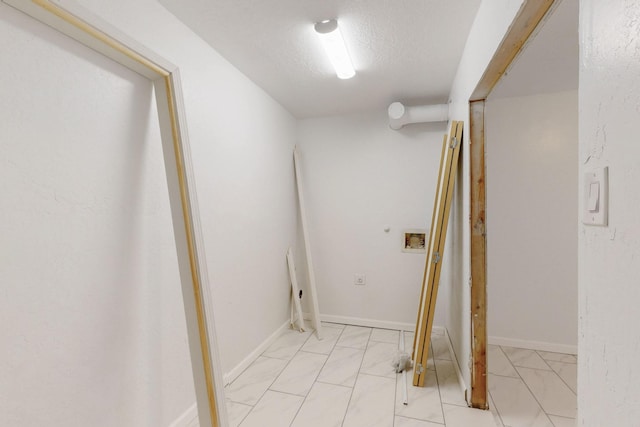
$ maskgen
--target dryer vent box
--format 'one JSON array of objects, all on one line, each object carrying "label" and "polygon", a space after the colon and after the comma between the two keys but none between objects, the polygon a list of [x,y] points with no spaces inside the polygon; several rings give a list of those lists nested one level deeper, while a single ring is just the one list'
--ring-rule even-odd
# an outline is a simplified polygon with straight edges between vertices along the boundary
[{"label": "dryer vent box", "polygon": [[403,243],[402,251],[409,253],[426,253],[426,230],[422,229],[410,229],[408,230],[404,230],[403,235]]}]

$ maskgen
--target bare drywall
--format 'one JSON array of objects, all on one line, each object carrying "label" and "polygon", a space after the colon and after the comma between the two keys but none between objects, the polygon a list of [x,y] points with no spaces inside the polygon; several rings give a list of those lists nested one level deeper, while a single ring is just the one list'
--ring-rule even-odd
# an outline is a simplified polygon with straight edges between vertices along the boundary
[{"label": "bare drywall", "polygon": [[[312,246],[321,313],[353,320],[364,319],[386,322],[390,326],[414,328],[427,253],[403,253],[403,231],[409,229],[428,229],[431,219],[445,123],[406,126],[399,131],[389,129],[386,111],[353,115],[301,120],[298,131],[304,172]],[[447,303],[441,298],[438,302],[435,324],[442,326]],[[354,284],[355,274],[366,274],[366,284],[362,286]],[[447,288],[450,277],[445,266],[441,281],[443,288]]]},{"label": "bare drywall", "polygon": [[609,221],[606,227],[579,225],[579,304],[578,425],[588,427],[637,425],[640,418],[640,372],[637,367],[640,336],[636,331],[640,293],[638,282],[638,262],[640,258],[640,223],[637,216],[640,206],[640,148],[637,129],[640,113],[640,4],[633,0],[582,0],[580,7],[580,98],[579,193],[581,210],[584,202],[582,175],[602,167],[609,167]]},{"label": "bare drywall", "polygon": [[539,95],[502,98],[491,98],[487,101],[485,118],[486,140],[487,229],[491,230],[487,238],[488,325],[489,343],[572,353],[577,352],[577,230],[575,222],[577,208],[578,95],[576,90]]}]

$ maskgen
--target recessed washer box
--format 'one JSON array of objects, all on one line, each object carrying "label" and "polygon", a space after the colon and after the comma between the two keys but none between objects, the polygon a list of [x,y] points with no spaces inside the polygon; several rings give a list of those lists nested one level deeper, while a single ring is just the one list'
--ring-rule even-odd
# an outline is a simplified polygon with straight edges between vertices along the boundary
[{"label": "recessed washer box", "polygon": [[402,251],[409,253],[426,253],[426,230],[422,229],[407,229],[409,230],[404,230],[403,234]]}]

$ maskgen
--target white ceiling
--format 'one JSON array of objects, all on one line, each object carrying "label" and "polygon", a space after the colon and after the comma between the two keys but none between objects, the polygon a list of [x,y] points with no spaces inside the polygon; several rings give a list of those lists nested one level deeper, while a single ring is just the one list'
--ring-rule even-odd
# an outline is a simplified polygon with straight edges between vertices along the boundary
[{"label": "white ceiling", "polygon": [[[408,105],[446,102],[468,34],[481,0],[188,0],[159,0],[165,7],[191,28],[237,68],[265,90],[295,116],[301,118],[331,115],[386,108],[392,101],[401,101]],[[349,80],[338,80],[326,58],[312,27],[315,22],[337,17],[358,75]]]},{"label": "white ceiling", "polygon": [[579,0],[563,0],[560,4],[552,11],[514,62],[506,74],[499,82],[491,93],[491,97],[504,97],[525,96],[537,94],[573,90],[578,89],[579,53],[579,36],[578,32],[579,10]]}]

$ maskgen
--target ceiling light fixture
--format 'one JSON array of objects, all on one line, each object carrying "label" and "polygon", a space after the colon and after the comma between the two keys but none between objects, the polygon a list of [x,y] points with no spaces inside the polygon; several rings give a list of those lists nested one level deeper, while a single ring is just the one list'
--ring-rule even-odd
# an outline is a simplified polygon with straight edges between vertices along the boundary
[{"label": "ceiling light fixture", "polygon": [[355,76],[355,71],[345,45],[342,35],[338,26],[337,20],[331,19],[316,23],[314,27],[321,40],[325,50],[337,74],[338,78],[343,79],[348,79]]}]

